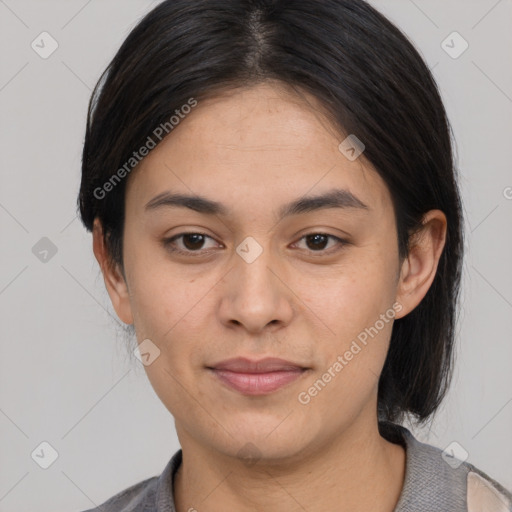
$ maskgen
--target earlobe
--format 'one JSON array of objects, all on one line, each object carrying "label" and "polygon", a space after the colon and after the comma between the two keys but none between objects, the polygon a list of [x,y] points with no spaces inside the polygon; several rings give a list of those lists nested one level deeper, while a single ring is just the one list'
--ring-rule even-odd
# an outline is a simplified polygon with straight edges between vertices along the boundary
[{"label": "earlobe", "polygon": [[113,264],[110,259],[107,248],[104,241],[104,236],[101,222],[96,217],[93,227],[93,251],[101,269],[103,276],[106,288],[114,308],[120,319],[126,324],[133,324],[133,318],[129,296],[129,292],[127,284],[118,264]]},{"label": "earlobe", "polygon": [[428,291],[435,277],[439,261],[445,244],[447,224],[446,217],[441,210],[431,210],[424,216],[421,230],[412,235],[409,246],[409,255],[403,260],[397,291],[397,300],[402,304],[403,308],[397,318],[403,317],[417,307]]}]

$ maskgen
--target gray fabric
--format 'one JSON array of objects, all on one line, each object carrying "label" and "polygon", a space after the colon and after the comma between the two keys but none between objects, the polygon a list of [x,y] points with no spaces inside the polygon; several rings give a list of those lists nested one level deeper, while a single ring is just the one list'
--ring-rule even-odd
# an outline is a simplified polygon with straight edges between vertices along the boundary
[{"label": "gray fabric", "polygon": [[[455,470],[443,460],[441,449],[420,442],[404,427],[388,423],[379,424],[381,435],[393,442],[402,444],[406,450],[406,467],[404,484],[401,495],[394,512],[467,512],[467,476],[470,471],[476,472],[512,502],[512,494],[484,473],[468,463],[463,463]],[[117,494],[98,507],[83,512],[175,512],[173,493],[173,477],[182,461],[182,449],[175,453],[166,466],[160,476],[147,479],[132,486]],[[495,512],[489,509],[484,512]]]}]

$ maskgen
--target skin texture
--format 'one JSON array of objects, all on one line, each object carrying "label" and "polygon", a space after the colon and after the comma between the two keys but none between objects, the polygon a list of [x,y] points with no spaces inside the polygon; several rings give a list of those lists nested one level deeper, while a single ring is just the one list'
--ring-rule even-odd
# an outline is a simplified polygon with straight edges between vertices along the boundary
[{"label": "skin texture", "polygon": [[[392,511],[402,490],[405,466],[404,450],[379,436],[377,424],[377,386],[388,348],[393,321],[388,321],[308,404],[299,403],[298,394],[307,390],[349,349],[352,341],[398,302],[395,319],[406,315],[421,302],[433,280],[446,237],[446,216],[436,209],[425,215],[423,232],[414,239],[408,258],[399,262],[394,212],[391,197],[383,180],[362,156],[351,162],[337,148],[344,137],[320,113],[320,107],[313,96],[296,94],[278,83],[268,82],[203,101],[134,169],[127,184],[123,254],[125,279],[119,267],[109,264],[99,220],[95,224],[92,243],[114,308],[123,323],[134,324],[138,342],[148,338],[160,349],[160,356],[145,369],[155,392],[173,415],[184,458],[174,483],[177,510],[205,512],[226,510],[249,511]],[[238,355],[257,360],[267,356],[280,357],[310,368],[299,379],[266,396],[246,396],[226,387],[205,367]],[[368,206],[368,210],[328,208],[277,219],[278,207],[303,196],[320,194],[336,187],[348,189]],[[163,191],[197,194],[222,203],[233,212],[227,216],[207,215],[184,208],[161,208],[145,212],[145,204]],[[203,233],[209,236],[202,243],[178,238],[173,246],[201,255],[177,255],[164,247],[162,240],[181,233]],[[249,264],[235,250],[250,235],[262,247],[262,253]],[[319,247],[304,235],[322,233],[348,240],[345,246],[330,238]],[[241,455],[251,449],[258,461],[249,465]]]}]

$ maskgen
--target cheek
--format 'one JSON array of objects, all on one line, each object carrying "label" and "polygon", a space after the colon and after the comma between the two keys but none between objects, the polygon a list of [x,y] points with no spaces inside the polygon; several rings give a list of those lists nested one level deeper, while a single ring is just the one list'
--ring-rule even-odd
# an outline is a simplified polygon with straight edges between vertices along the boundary
[{"label": "cheek", "polygon": [[166,368],[181,381],[181,379],[192,380],[194,371],[204,363],[204,354],[206,347],[210,346],[209,334],[215,322],[215,312],[213,300],[215,296],[213,288],[218,280],[218,276],[214,275],[209,276],[185,275],[167,262],[162,265],[153,264],[149,267],[142,265],[132,274],[133,290],[131,303],[138,340],[149,338],[159,347],[160,357],[155,363],[155,367],[146,367],[150,379],[169,381],[168,385],[173,385],[172,378],[161,369]]},{"label": "cheek", "polygon": [[367,262],[361,257],[358,262],[352,263],[348,262],[325,278],[319,278],[315,276],[302,280],[300,286],[302,291],[300,296],[306,297],[304,301],[336,335],[353,336],[379,318],[380,314],[385,312],[393,303],[394,292],[393,281],[389,275],[389,270],[384,261],[371,261]]},{"label": "cheek", "polygon": [[387,355],[395,311],[392,307],[393,301],[386,300],[385,287],[380,288],[377,283],[368,277],[368,280],[362,278],[358,281],[352,279],[340,280],[338,288],[326,290],[325,296],[318,294],[316,304],[322,321],[327,324],[332,332],[328,336],[316,340],[319,352],[323,352],[322,364],[301,390],[304,394],[298,397],[300,404],[309,399],[312,407],[328,423],[334,425],[339,417],[331,414],[334,403],[346,422],[355,416],[375,397],[379,379]]},{"label": "cheek", "polygon": [[130,303],[133,311],[135,327],[142,332],[143,330],[145,336],[158,338],[165,334],[179,319],[185,315],[188,302],[187,292],[190,288],[179,272],[174,271],[165,257],[165,252],[152,241],[147,240],[141,236],[139,241],[135,242],[135,236],[126,236],[126,265],[129,276],[130,292]]},{"label": "cheek", "polygon": [[[317,279],[304,283],[303,291],[307,294],[308,305],[329,329],[326,337],[316,341],[323,347],[325,368],[319,370],[321,374],[331,368],[331,373],[325,377],[334,393],[354,393],[356,389],[364,395],[372,390],[378,379],[387,353],[395,312],[393,308],[395,288],[389,260],[371,257],[378,251],[368,251],[368,257],[360,256],[357,261],[340,268],[336,278],[323,279],[320,283]],[[338,360],[340,364],[333,367]]]},{"label": "cheek", "polygon": [[131,298],[138,340],[149,338],[155,343],[159,350],[159,357],[150,365],[144,367],[151,384],[157,395],[171,413],[182,410],[186,411],[190,409],[190,395],[186,392],[193,389],[195,398],[199,398],[201,393],[194,385],[195,372],[203,359],[204,336],[208,331],[204,323],[212,320],[208,314],[208,299],[204,297],[212,285],[204,287],[202,283],[190,284],[190,278],[186,279],[167,270],[153,266],[151,272],[141,269],[140,273],[133,276],[138,289]]},{"label": "cheek", "polygon": [[176,349],[176,343],[170,343],[179,336],[184,334],[190,338],[198,328],[197,320],[207,317],[204,309],[206,302],[202,303],[201,298],[207,292],[208,288],[202,293],[204,287],[191,285],[189,281],[163,274],[159,276],[157,271],[141,275],[137,287],[137,292],[132,295],[131,302],[134,313],[134,321],[137,328],[147,337],[153,338],[166,350],[172,348]]}]

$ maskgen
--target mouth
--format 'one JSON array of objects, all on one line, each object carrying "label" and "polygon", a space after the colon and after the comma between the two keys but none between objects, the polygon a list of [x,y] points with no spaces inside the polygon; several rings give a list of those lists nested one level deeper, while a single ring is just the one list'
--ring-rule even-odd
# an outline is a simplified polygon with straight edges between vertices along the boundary
[{"label": "mouth", "polygon": [[301,365],[293,362],[277,358],[266,358],[259,360],[253,360],[245,358],[234,358],[216,364],[206,368],[211,372],[225,385],[229,388],[245,395],[265,395],[276,391],[295,381],[304,375],[310,368]]}]

